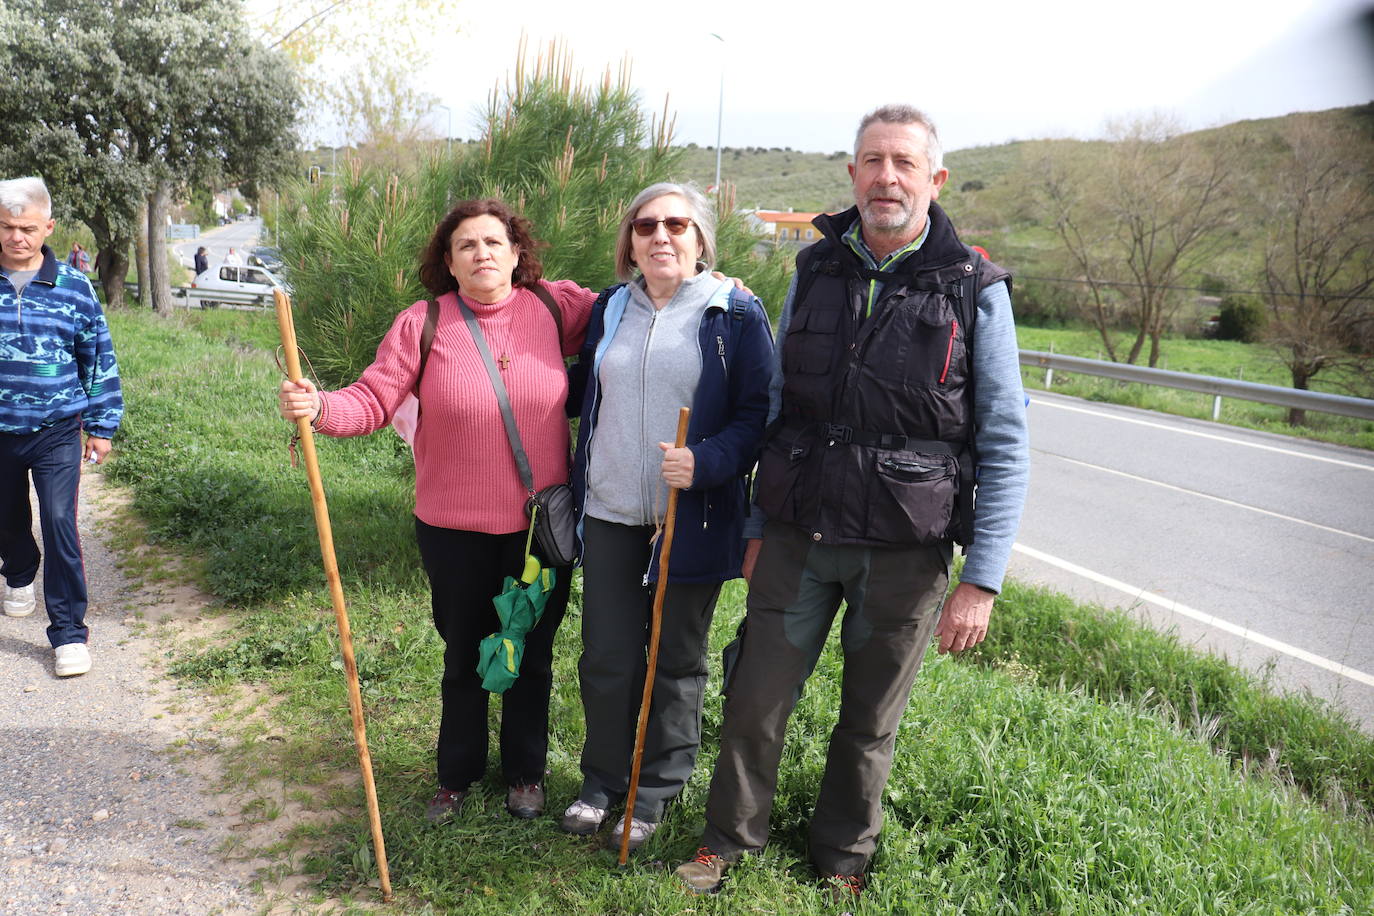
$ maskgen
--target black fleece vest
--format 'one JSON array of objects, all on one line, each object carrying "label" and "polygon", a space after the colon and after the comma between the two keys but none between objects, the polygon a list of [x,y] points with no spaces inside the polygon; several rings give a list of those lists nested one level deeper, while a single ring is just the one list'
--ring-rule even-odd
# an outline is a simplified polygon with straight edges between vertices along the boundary
[{"label": "black fleece vest", "polygon": [[[802,527],[818,542],[875,545],[929,545],[952,539],[966,545],[972,542],[973,434],[972,324],[977,303],[964,301],[991,283],[1007,280],[1010,275],[962,245],[943,211],[932,202],[927,240],[890,274],[869,271],[839,237],[857,217],[857,210],[815,219],[825,238],[798,256],[798,288],[788,333],[782,344],[783,392],[780,419],[761,457],[757,480],[758,502],[770,518]],[[886,284],[869,317],[862,318],[871,276]]]}]

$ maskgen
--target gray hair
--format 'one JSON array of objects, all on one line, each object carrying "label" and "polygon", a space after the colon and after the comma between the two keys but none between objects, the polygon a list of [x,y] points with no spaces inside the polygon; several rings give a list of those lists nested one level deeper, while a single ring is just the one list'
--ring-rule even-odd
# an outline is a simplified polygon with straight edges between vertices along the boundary
[{"label": "gray hair", "polygon": [[30,176],[0,182],[0,208],[17,217],[30,209],[39,209],[44,219],[51,219],[51,197],[42,178]]},{"label": "gray hair", "polygon": [[637,216],[640,209],[653,200],[668,195],[679,195],[686,201],[703,252],[701,258],[707,270],[713,269],[716,259],[716,240],[715,236],[716,220],[714,209],[694,184],[660,182],[645,188],[633,199],[621,221],[617,236],[615,255],[616,278],[624,282],[632,280],[636,275],[631,238],[632,230],[631,223]]},{"label": "gray hair", "polygon": [[903,104],[888,104],[880,107],[865,115],[859,125],[855,138],[855,156],[857,157],[865,130],[875,122],[895,124],[917,124],[924,128],[927,135],[927,156],[929,171],[933,175],[943,169],[943,155],[936,125],[928,115],[912,106]]}]

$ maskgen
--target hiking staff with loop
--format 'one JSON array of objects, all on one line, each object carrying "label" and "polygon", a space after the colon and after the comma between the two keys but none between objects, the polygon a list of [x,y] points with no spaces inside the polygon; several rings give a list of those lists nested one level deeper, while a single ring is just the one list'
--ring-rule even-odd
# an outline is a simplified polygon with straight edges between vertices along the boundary
[{"label": "hiking staff with loop", "polygon": [[[305,463],[323,562],[338,627],[340,648],[347,682],[350,713],[364,788],[383,901],[390,903],[392,896],[389,873],[375,784],[367,742],[358,674],[350,628],[333,542],[332,529],[314,442],[310,417],[301,417],[296,420],[298,437]],[[278,288],[274,293],[276,312],[289,381],[298,382],[302,377],[301,367],[289,297]]]},{"label": "hiking staff with loop", "polygon": [[[676,519],[679,488],[670,486],[664,522],[658,574],[651,614],[651,627],[642,702],[640,708],[630,779],[625,806],[627,827],[621,833],[618,863],[622,867],[627,863],[632,832],[628,827],[636,800],[657,664],[665,590],[668,583],[669,564]],[[683,406],[679,411],[674,448],[684,448],[686,444],[691,410]]]}]

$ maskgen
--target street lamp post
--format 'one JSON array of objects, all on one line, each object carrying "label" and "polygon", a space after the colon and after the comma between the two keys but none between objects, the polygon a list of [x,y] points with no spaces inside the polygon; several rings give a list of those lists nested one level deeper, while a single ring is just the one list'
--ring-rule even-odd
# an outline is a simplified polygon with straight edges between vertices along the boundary
[{"label": "street lamp post", "polygon": [[[715,186],[718,198],[720,194],[721,172],[721,142],[723,115],[723,92],[725,69],[724,50],[722,46],[722,57],[719,86],[717,136],[716,153]],[[725,40],[719,33],[709,33],[724,46]]]},{"label": "street lamp post", "polygon": [[447,115],[447,128],[446,132],[447,148],[447,154],[451,159],[452,151],[452,111],[450,107],[446,105],[436,103],[436,107],[444,109]]}]

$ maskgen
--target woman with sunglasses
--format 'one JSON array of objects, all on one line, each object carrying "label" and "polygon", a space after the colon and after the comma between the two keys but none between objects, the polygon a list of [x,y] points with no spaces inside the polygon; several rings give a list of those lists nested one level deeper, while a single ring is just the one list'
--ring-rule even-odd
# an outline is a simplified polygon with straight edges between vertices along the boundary
[{"label": "woman with sunglasses", "polygon": [[[760,301],[710,272],[715,258],[714,216],[710,205],[694,187],[661,182],[636,196],[621,223],[616,250],[617,275],[624,283],[604,291],[593,308],[586,339],[571,374],[570,405],[581,405],[572,483],[579,507],[583,566],[583,651],[578,668],[586,723],[581,791],[560,822],[564,831],[594,835],[627,793],[644,679],[652,599],[659,572],[661,529],[669,486],[681,490],[662,616],[662,630],[635,810],[617,821],[610,843],[618,846],[628,819],[631,850],[643,844],[656,830],[666,803],[678,795],[691,774],[699,746],[709,629],[722,581],[740,576],[747,479],[761,444],[768,410],[773,338]],[[692,408],[686,448],[674,448],[679,407]]]}]

